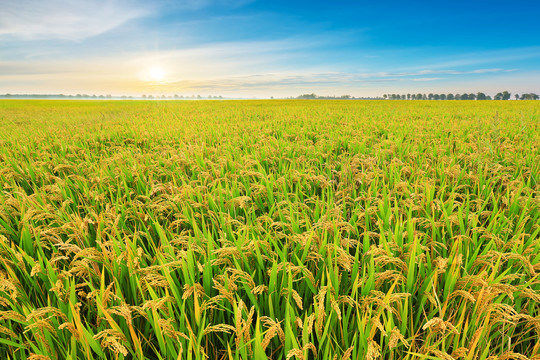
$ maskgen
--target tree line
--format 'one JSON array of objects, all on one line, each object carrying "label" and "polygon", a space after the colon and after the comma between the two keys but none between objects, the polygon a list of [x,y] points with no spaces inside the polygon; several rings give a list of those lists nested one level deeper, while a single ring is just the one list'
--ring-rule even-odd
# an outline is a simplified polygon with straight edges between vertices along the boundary
[{"label": "tree line", "polygon": [[203,97],[200,95],[182,96],[184,95],[148,95],[144,94],[140,97],[123,95],[119,96],[114,96],[110,94],[104,95],[98,95],[78,94],[74,95],[56,94],[8,94],[0,94],[0,99],[223,99],[223,96],[216,96],[208,95],[208,97]]},{"label": "tree line", "polygon": [[303,94],[301,95],[296,97],[296,99],[323,100],[349,100],[368,99],[375,99],[377,98],[361,97],[355,97],[350,95],[332,96],[320,96],[313,93],[309,94]]},{"label": "tree line", "polygon": [[[434,93],[424,94],[420,93],[416,94],[384,94],[382,98],[392,100],[494,100],[511,100],[512,94],[507,91],[503,91],[496,94],[494,98],[482,92],[466,94],[432,94]],[[540,96],[534,93],[527,93],[523,94],[514,94],[515,100],[539,100]]]}]

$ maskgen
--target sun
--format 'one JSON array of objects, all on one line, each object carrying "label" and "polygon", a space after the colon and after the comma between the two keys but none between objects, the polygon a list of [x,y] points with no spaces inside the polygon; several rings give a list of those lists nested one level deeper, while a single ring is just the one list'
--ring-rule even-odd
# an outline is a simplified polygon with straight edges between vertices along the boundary
[{"label": "sun", "polygon": [[152,81],[159,82],[164,80],[166,74],[164,70],[160,67],[154,67],[149,70],[149,76]]}]

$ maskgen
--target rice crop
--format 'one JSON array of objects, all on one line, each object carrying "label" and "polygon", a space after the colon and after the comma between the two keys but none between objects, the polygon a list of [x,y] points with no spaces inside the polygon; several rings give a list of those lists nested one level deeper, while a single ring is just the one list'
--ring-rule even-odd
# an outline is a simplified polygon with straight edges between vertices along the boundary
[{"label": "rice crop", "polygon": [[148,101],[1,101],[0,106],[0,358],[5,359],[343,359],[540,359],[540,107],[536,101],[422,101],[202,101],[198,102]]}]

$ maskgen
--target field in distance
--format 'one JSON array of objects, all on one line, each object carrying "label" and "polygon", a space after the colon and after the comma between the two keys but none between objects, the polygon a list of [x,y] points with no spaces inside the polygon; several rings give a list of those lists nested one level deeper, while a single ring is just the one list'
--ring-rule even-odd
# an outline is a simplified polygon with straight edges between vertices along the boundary
[{"label": "field in distance", "polygon": [[540,359],[540,103],[532,101],[215,101],[186,102],[114,101],[0,101],[0,358],[9,359]]}]

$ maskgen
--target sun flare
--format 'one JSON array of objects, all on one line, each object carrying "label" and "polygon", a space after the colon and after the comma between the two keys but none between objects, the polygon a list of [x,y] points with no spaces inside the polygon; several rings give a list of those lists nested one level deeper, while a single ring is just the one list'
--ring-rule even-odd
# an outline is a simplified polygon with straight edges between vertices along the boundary
[{"label": "sun flare", "polygon": [[149,76],[152,81],[159,82],[164,80],[166,74],[164,70],[160,67],[152,67],[149,72]]}]

